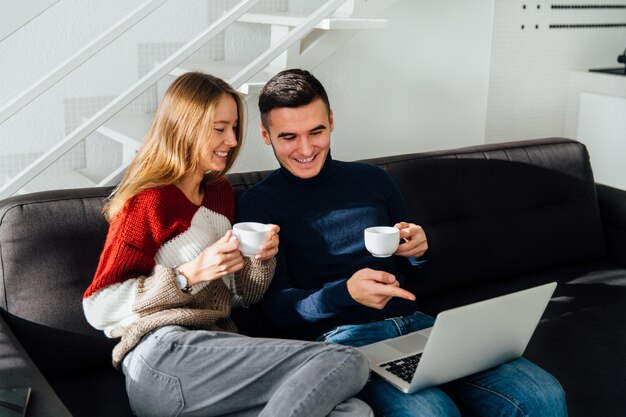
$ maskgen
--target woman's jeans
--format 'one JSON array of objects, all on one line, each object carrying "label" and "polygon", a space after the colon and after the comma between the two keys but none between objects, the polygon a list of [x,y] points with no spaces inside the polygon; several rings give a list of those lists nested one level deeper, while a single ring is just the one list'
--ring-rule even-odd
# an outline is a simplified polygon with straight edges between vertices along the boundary
[{"label": "woman's jeans", "polygon": [[[440,386],[422,390],[412,394],[404,394],[375,374],[358,396],[370,405],[377,417],[405,417],[457,416],[520,417],[524,416],[541,417],[563,417],[567,415],[564,391],[558,381],[545,371],[524,358],[521,358],[490,369]],[[433,318],[418,312],[409,316],[389,319],[368,324],[339,326],[323,336],[318,340],[351,346],[361,346],[413,332],[432,326],[434,322]]]},{"label": "woman's jeans", "polygon": [[357,394],[366,383],[369,371],[367,360],[358,350],[350,347],[331,344],[273,339],[252,338],[232,333],[191,330],[177,326],[165,326],[147,335],[124,359],[122,366],[126,379],[126,387],[133,412],[139,416],[241,416],[357,417],[372,416],[371,410],[363,401],[350,397]]}]

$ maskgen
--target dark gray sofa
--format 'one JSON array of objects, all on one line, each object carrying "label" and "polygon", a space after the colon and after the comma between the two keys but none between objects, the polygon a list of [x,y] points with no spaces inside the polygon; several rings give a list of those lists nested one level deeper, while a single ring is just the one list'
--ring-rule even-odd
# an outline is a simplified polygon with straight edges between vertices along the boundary
[{"label": "dark gray sofa", "polygon": [[[565,388],[571,417],[621,417],[626,415],[626,191],[595,184],[585,146],[572,140],[554,138],[489,145],[446,151],[387,157],[366,161],[381,166],[393,176],[404,195],[412,220],[425,226],[430,242],[430,264],[413,286],[422,310],[434,315],[441,310],[550,281],[560,283],[524,356],[553,373]],[[27,416],[131,416],[124,388],[123,375],[109,365],[113,342],[87,324],[82,313],[81,297],[92,278],[108,227],[99,211],[110,188],[53,191],[14,197],[0,203],[0,387],[32,386],[33,390]],[[253,335],[280,335],[263,319],[261,310],[237,311],[236,318],[242,332]],[[238,194],[260,180],[267,172],[229,175],[230,180]]]}]

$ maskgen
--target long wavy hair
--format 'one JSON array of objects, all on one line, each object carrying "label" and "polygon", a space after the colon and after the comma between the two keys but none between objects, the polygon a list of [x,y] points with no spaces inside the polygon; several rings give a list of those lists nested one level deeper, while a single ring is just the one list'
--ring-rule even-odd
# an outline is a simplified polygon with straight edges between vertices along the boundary
[{"label": "long wavy hair", "polygon": [[190,72],[180,76],[170,85],[163,98],[146,138],[125,173],[119,185],[115,188],[103,210],[109,222],[125,208],[127,202],[137,194],[147,189],[160,187],[175,183],[188,173],[197,169],[199,163],[201,148],[206,142],[199,139],[207,137],[210,143],[213,132],[213,123],[216,104],[223,95],[227,94],[232,96],[236,102],[239,119],[236,130],[237,145],[230,151],[224,170],[218,172],[210,171],[205,174],[204,182],[213,182],[223,176],[232,166],[240,150],[244,134],[244,104],[238,93],[224,81],[216,77],[198,72]]}]

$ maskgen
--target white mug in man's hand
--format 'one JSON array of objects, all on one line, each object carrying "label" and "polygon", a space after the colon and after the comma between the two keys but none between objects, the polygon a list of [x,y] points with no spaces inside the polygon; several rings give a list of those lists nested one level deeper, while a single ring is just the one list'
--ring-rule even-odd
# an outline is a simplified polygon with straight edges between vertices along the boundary
[{"label": "white mug in man's hand", "polygon": [[375,257],[388,257],[393,255],[399,246],[400,236],[400,230],[394,227],[380,226],[365,228],[364,235],[365,245],[368,251]]},{"label": "white mug in man's hand", "polygon": [[239,241],[239,251],[245,256],[252,257],[261,252],[260,246],[270,238],[271,227],[266,224],[255,222],[244,222],[240,223],[236,223],[233,227],[233,233]]}]

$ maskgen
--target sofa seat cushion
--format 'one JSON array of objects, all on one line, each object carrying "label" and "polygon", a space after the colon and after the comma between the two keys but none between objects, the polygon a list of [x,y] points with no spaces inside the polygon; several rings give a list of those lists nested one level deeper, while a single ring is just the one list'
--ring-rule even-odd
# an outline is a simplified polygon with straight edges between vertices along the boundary
[{"label": "sofa seat cushion", "polygon": [[50,384],[74,417],[129,417],[133,416],[126,393],[123,373],[111,367],[96,371],[88,372],[70,377],[50,381]]},{"label": "sofa seat cushion", "polygon": [[62,378],[84,373],[93,370],[112,368],[111,352],[118,339],[109,339],[102,335],[86,335],[59,329],[32,322],[5,312],[2,313],[3,317],[30,357],[45,377],[51,379]]}]

